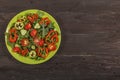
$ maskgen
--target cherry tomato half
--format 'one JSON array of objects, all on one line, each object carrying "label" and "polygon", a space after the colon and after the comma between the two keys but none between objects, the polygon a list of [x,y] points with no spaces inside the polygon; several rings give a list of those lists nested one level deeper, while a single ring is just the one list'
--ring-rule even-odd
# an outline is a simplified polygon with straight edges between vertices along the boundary
[{"label": "cherry tomato half", "polygon": [[44,44],[44,40],[42,38],[39,42],[39,46],[43,46]]},{"label": "cherry tomato half", "polygon": [[21,45],[24,46],[28,46],[29,44],[29,40],[25,38],[21,40]]},{"label": "cherry tomato half", "polygon": [[36,39],[35,37],[33,41],[37,46],[39,44],[39,40],[36,36]]},{"label": "cherry tomato half", "polygon": [[57,50],[56,49],[56,45],[54,44],[49,44],[48,46],[48,50],[51,51]]},{"label": "cherry tomato half", "polygon": [[20,53],[21,51],[22,50],[18,47],[14,47],[13,50],[15,52],[16,52]]},{"label": "cherry tomato half", "polygon": [[37,32],[37,30],[33,29],[30,33],[31,36],[34,37],[36,36]]},{"label": "cherry tomato half", "polygon": [[24,56],[26,56],[29,51],[27,50],[29,49],[25,49],[21,51],[21,55]]},{"label": "cherry tomato half", "polygon": [[28,22],[25,26],[26,31],[27,30],[31,29],[31,24],[29,23]]}]

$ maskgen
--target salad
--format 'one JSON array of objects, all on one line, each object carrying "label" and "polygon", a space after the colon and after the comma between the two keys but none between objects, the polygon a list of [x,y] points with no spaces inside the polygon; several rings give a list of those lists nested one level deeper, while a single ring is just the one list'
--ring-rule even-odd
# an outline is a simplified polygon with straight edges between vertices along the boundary
[{"label": "salad", "polygon": [[39,11],[35,13],[28,13],[24,15],[19,16],[15,22],[11,25],[9,30],[8,31],[7,33],[6,31],[7,40],[7,44],[11,47],[13,52],[16,52],[13,54],[18,54],[23,57],[29,57],[31,59],[38,60],[45,59],[47,58],[49,54],[52,54],[49,52],[54,52],[57,48],[59,46],[55,45],[59,42],[59,37],[57,37],[61,34],[56,30],[56,26],[54,26],[55,22],[54,22],[48,17],[44,16],[44,13],[40,13]]}]

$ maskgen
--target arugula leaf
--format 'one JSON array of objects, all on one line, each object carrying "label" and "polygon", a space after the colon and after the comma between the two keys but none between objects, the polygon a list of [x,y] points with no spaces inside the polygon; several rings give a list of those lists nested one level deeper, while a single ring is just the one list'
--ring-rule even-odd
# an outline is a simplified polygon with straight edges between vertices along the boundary
[{"label": "arugula leaf", "polygon": [[18,41],[17,39],[16,44],[19,44],[19,40]]},{"label": "arugula leaf", "polygon": [[31,31],[27,31],[26,35],[22,37],[28,38],[30,36],[29,33]]},{"label": "arugula leaf", "polygon": [[37,55],[36,60],[44,60],[44,58],[40,57],[39,58]]},{"label": "arugula leaf", "polygon": [[52,24],[52,22],[47,26],[50,28],[54,28],[54,21]]},{"label": "arugula leaf", "polygon": [[45,35],[47,35],[49,31],[49,28],[47,28],[49,27],[45,28]]},{"label": "arugula leaf", "polygon": [[45,24],[42,24],[42,38],[46,37],[45,36]]}]

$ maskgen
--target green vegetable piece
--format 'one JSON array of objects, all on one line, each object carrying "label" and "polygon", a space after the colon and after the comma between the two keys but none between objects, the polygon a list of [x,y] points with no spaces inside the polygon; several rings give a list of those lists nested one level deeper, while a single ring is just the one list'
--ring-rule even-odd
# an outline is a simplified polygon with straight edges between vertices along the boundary
[{"label": "green vegetable piece", "polygon": [[41,17],[45,14],[43,12],[39,11],[37,12],[39,17]]},{"label": "green vegetable piece", "polygon": [[45,24],[43,24],[42,27],[42,38],[46,37],[45,36]]},{"label": "green vegetable piece", "polygon": [[45,30],[44,34],[47,35],[49,31],[49,28],[45,28],[44,32]]},{"label": "green vegetable piece", "polygon": [[17,22],[15,23],[15,27],[18,31],[19,30],[23,29],[24,25],[23,22]]},{"label": "green vegetable piece", "polygon": [[36,57],[36,53],[33,49],[31,52],[30,50],[29,57],[31,58],[35,58]]},{"label": "green vegetable piece", "polygon": [[31,49],[35,49],[35,46],[33,45],[32,44]]},{"label": "green vegetable piece", "polygon": [[36,23],[34,27],[35,29],[39,29],[40,27],[39,23]]},{"label": "green vegetable piece", "polygon": [[25,35],[27,32],[27,30],[23,29],[19,31],[22,33],[20,34]]},{"label": "green vegetable piece", "polygon": [[38,57],[37,56],[36,60],[44,60],[44,58]]},{"label": "green vegetable piece", "polygon": [[51,22],[48,26],[48,28],[50,28],[54,29],[54,21],[52,24]]}]

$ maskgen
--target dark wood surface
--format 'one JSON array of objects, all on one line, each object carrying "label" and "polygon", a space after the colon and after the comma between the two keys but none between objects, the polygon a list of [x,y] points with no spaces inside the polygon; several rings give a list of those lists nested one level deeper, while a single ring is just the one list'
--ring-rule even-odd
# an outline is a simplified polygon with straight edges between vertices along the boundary
[{"label": "dark wood surface", "polygon": [[[0,80],[120,80],[120,0],[0,0]],[[49,61],[39,65],[29,65],[23,64],[15,60],[9,53],[6,47],[4,37],[4,33],[6,29],[8,23],[15,14],[27,9],[40,9],[46,11],[56,18],[59,24],[62,32],[62,42],[60,48],[55,56],[50,60]]]}]

